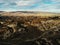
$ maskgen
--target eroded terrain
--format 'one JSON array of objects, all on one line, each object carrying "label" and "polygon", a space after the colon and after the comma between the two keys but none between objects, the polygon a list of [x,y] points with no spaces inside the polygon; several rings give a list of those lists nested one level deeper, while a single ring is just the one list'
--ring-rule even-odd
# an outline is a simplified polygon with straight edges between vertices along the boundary
[{"label": "eroded terrain", "polygon": [[0,16],[0,44],[3,45],[60,45],[60,18],[58,17],[53,17],[43,18],[36,16],[27,16],[29,17],[25,16]]}]

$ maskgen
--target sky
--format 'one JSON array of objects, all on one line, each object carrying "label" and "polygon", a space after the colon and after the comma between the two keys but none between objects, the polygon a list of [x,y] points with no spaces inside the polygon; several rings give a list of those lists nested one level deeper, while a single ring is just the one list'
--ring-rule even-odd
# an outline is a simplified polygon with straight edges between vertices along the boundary
[{"label": "sky", "polygon": [[60,13],[60,0],[0,0],[0,11],[40,11],[49,12],[53,12]]}]

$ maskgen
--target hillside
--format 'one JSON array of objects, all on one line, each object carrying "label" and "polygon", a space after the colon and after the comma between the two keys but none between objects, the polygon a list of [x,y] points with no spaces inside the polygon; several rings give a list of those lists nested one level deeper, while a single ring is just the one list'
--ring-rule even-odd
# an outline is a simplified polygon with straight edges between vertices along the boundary
[{"label": "hillside", "polygon": [[42,12],[19,12],[21,11],[15,12],[2,12],[1,10],[0,15],[0,44],[3,45],[16,45],[14,44],[19,45],[59,45],[60,43],[60,15],[56,13],[52,13]]}]

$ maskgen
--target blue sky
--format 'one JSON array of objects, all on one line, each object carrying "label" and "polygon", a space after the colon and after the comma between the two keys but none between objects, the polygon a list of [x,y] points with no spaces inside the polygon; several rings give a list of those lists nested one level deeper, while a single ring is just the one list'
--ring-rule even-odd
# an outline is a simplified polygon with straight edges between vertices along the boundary
[{"label": "blue sky", "polygon": [[0,0],[0,11],[38,11],[51,12],[55,12],[60,13],[60,0]]}]

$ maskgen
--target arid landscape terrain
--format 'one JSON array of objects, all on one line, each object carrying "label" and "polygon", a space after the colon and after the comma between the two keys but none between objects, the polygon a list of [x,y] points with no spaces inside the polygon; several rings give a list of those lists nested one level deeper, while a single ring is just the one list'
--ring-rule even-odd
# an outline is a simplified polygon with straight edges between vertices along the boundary
[{"label": "arid landscape terrain", "polygon": [[0,44],[3,45],[60,45],[60,14],[59,13],[55,13],[43,12],[18,12],[20,11],[16,12],[4,12],[0,11]]},{"label": "arid landscape terrain", "polygon": [[50,16],[60,16],[60,13],[56,13],[48,12],[39,12],[27,11],[20,11],[8,12],[0,11],[0,14],[4,16],[39,16],[43,17],[47,16],[45,17]]}]

